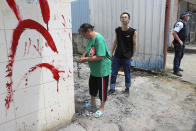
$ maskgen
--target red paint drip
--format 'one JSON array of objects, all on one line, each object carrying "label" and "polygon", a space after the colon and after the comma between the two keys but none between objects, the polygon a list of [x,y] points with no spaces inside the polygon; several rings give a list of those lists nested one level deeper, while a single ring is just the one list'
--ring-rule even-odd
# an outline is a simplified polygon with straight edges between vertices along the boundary
[{"label": "red paint drip", "polygon": [[42,55],[39,49],[39,39],[37,39],[37,47],[35,44],[34,47],[41,57]]},{"label": "red paint drip", "polygon": [[33,45],[33,46],[40,56],[42,56],[41,52],[40,52],[38,47],[35,46],[37,45]]},{"label": "red paint drip", "polygon": [[50,70],[53,75],[53,77],[57,82],[57,93],[58,91],[58,85],[60,76],[59,73],[62,72],[64,73],[66,71],[60,71],[53,66],[53,65],[46,63],[43,63],[39,64],[31,68],[28,72],[30,73],[34,71],[38,68],[46,68]]},{"label": "red paint drip", "polygon": [[49,5],[47,1],[48,0],[39,0],[41,11],[43,18],[44,21],[47,25],[47,31],[48,29],[48,25],[50,18],[50,12]]},{"label": "red paint drip", "polygon": [[32,41],[29,37],[29,44],[28,51],[27,55],[29,52],[29,50],[31,46]]},{"label": "red paint drip", "polygon": [[61,15],[64,20],[65,21],[64,15]]},{"label": "red paint drip", "polygon": [[27,42],[25,42],[25,49],[23,57],[24,56],[26,55],[27,46]]},{"label": "red paint drip", "polygon": [[63,15],[62,16],[63,20],[64,20],[62,24],[63,24],[64,27],[66,27],[66,21]]},{"label": "red paint drip", "polygon": [[10,104],[13,100],[13,96],[12,83],[14,82],[11,81],[9,82],[6,83],[6,84],[8,91],[8,95],[6,97],[5,101],[5,105],[7,109],[10,107]]},{"label": "red paint drip", "polygon": [[69,68],[69,73],[72,73],[70,70]]},{"label": "red paint drip", "polygon": [[45,46],[48,47],[48,43],[46,42],[45,41]]},{"label": "red paint drip", "polygon": [[14,29],[13,35],[11,49],[11,51],[9,55],[9,62],[7,66],[6,65],[7,71],[6,69],[7,75],[6,77],[9,77],[9,80],[7,82],[6,87],[8,91],[8,94],[5,100],[6,102],[6,107],[9,108],[10,102],[11,102],[13,98],[12,85],[13,84],[12,75],[13,69],[14,59],[18,45],[18,42],[22,33],[23,33],[25,29],[34,29],[40,33],[42,34],[42,35],[46,40],[48,44],[53,51],[58,53],[57,49],[53,40],[50,34],[42,25],[35,21],[28,19],[27,20],[19,21],[19,23],[15,30]]},{"label": "red paint drip", "polygon": [[38,49],[39,47],[40,43],[39,45],[39,39],[37,39]]},{"label": "red paint drip", "polygon": [[19,21],[21,21],[21,18],[19,13],[19,9],[14,0],[6,0],[6,1],[11,9],[12,9],[14,13],[18,20]]},{"label": "red paint drip", "polygon": [[25,85],[27,88],[28,82],[28,77],[26,72],[25,77],[26,75],[25,83],[26,81]]},{"label": "red paint drip", "polygon": [[64,27],[67,26],[63,23],[62,23]]}]

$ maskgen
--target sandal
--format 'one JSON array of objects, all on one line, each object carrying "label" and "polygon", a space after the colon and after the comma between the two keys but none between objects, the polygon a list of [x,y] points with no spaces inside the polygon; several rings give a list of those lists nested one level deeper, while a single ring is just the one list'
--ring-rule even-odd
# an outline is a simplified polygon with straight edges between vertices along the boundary
[{"label": "sandal", "polygon": [[103,114],[104,113],[99,110],[97,110],[95,114],[95,117],[98,118],[102,116]]}]

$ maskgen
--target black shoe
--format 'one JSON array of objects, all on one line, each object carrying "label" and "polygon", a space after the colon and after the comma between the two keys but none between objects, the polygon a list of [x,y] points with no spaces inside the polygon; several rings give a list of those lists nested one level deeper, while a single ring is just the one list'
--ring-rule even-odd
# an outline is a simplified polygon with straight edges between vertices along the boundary
[{"label": "black shoe", "polygon": [[108,95],[110,95],[114,93],[116,91],[114,89],[110,89],[108,92]]},{"label": "black shoe", "polygon": [[179,71],[183,71],[183,69],[181,68],[179,68]]},{"label": "black shoe", "polygon": [[174,72],[173,74],[178,76],[181,77],[182,77],[182,74],[179,72]]},{"label": "black shoe", "polygon": [[129,88],[126,88],[125,91],[125,93],[129,94]]}]

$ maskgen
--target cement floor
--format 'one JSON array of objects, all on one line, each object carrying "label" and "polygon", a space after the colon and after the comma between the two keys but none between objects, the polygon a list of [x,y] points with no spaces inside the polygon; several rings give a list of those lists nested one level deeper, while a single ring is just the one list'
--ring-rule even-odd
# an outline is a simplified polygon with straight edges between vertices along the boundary
[{"label": "cement floor", "polygon": [[[108,96],[108,98],[105,107],[104,115],[100,118],[95,118],[94,113],[99,107],[99,100],[97,97],[97,108],[91,108],[89,109],[85,108],[85,104],[89,101],[90,97],[88,91],[88,87],[89,69],[87,64],[80,64],[79,67],[82,68],[78,70],[77,65],[74,58],[75,94],[75,111],[76,113],[71,123],[57,130],[59,131],[196,131],[196,88],[193,88],[194,85],[180,80],[178,78],[174,79],[170,77],[158,76],[150,74],[144,72],[136,71],[132,72],[132,87],[129,96],[122,93],[124,89],[124,75],[118,75],[116,87],[117,91],[114,95]],[[189,73],[185,63],[183,63],[184,71],[184,76]],[[188,60],[190,56],[185,56],[184,60]],[[192,62],[186,63],[191,64]]]},{"label": "cement floor", "polygon": [[[188,82],[196,84],[196,46],[188,45],[186,47],[184,56],[181,62],[181,67],[185,71],[181,72],[183,76],[180,79]],[[174,53],[172,52],[167,54],[167,62],[166,66],[167,68],[167,72],[172,73],[173,71],[173,65]]]}]

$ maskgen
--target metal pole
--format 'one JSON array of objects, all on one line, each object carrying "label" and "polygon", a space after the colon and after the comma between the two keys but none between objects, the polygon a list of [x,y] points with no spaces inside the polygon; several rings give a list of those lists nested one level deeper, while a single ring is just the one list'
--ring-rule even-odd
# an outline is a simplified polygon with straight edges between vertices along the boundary
[{"label": "metal pole", "polygon": [[164,70],[166,70],[166,61],[167,55],[168,41],[168,33],[169,29],[170,15],[171,4],[171,0],[167,0],[166,3],[165,19],[165,23],[164,36]]}]

